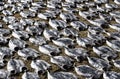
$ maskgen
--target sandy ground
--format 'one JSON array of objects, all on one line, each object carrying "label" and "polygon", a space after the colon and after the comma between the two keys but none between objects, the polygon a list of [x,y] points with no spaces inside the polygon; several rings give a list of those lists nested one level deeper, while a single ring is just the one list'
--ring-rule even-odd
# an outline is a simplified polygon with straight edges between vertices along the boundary
[{"label": "sandy ground", "polygon": [[[50,57],[43,54],[42,53],[39,59],[42,59],[46,61],[52,65],[52,70],[50,70],[51,72],[58,71],[63,71],[61,70],[55,65],[51,63],[50,62]],[[34,71],[30,66],[31,61],[25,61],[23,60],[28,68],[28,70],[33,72]],[[81,37],[86,37],[87,35],[87,31],[80,31],[79,34]],[[31,47],[39,51],[38,48],[39,47],[32,44],[28,41],[26,42],[30,45],[28,46]],[[79,79],[86,79],[84,77],[80,76],[75,73],[74,68],[70,70],[67,71],[73,72],[76,76],[77,75]],[[91,48],[88,48],[91,57],[92,56],[97,57],[97,55],[93,52]],[[87,64],[89,65],[87,61],[83,61],[82,63],[75,62],[77,66],[78,65]],[[88,23],[85,19],[81,18],[77,13],[76,15],[78,15],[78,16],[80,20],[80,21],[84,22],[88,24]],[[18,74],[13,78],[17,79],[21,79],[21,76],[23,73],[19,74]],[[40,75],[40,79],[47,79],[47,74],[43,74],[45,75]],[[120,70],[117,68],[114,67],[110,70],[113,70],[117,72],[120,72]],[[105,29],[110,32],[117,31],[110,28],[107,28]],[[16,53],[14,57],[17,58],[21,59],[22,58],[18,56],[17,53]],[[18,18],[21,16],[18,14],[13,15],[17,18]],[[7,24],[6,26],[1,20],[0,22],[4,24],[4,28],[7,28]],[[61,55],[65,55],[64,52],[63,48],[61,54]],[[38,20],[42,20],[38,18],[31,18],[35,20],[37,19]],[[110,23],[116,23],[114,21]],[[76,45],[76,47],[81,47],[77,45]],[[51,42],[48,43],[53,44]],[[51,28],[50,25],[49,28]],[[119,56],[118,59],[120,56],[120,54]],[[113,0],[109,0],[111,1]],[[100,79],[102,79],[101,77]],[[5,68],[6,70],[6,67]]]}]

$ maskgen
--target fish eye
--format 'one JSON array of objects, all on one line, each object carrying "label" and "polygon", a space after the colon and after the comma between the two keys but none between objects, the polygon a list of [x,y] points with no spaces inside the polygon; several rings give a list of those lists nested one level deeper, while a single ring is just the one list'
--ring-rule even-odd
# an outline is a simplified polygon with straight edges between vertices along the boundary
[{"label": "fish eye", "polygon": [[85,17],[90,20],[92,18],[89,16]]},{"label": "fish eye", "polygon": [[68,69],[68,66],[67,65],[63,65],[64,70],[65,69]]},{"label": "fish eye", "polygon": [[61,27],[57,27],[58,30],[62,30],[64,28]]},{"label": "fish eye", "polygon": [[32,60],[32,56],[28,56],[27,59],[28,60]]},{"label": "fish eye", "polygon": [[20,49],[17,47],[15,47],[14,50],[17,51]]},{"label": "fish eye", "polygon": [[68,48],[74,48],[74,46],[70,45],[68,45]]},{"label": "fish eye", "polygon": [[9,72],[12,74],[15,74],[15,70],[13,70]]},{"label": "fish eye", "polygon": [[50,55],[55,56],[56,55],[55,52],[51,52]]},{"label": "fish eye", "polygon": [[109,57],[106,58],[110,61],[112,58],[110,55]]},{"label": "fish eye", "polygon": [[28,69],[26,67],[22,67],[22,71],[24,71]]},{"label": "fish eye", "polygon": [[38,74],[42,74],[43,72],[44,71],[40,70],[39,69]]}]

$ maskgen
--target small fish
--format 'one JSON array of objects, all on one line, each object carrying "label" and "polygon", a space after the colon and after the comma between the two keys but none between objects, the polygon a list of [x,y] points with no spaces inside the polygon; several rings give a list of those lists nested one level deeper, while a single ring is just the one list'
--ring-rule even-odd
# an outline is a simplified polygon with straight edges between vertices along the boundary
[{"label": "small fish", "polygon": [[40,45],[46,44],[47,42],[45,38],[41,36],[36,36],[34,37],[30,37],[29,40],[31,43],[37,45],[37,46]]},{"label": "small fish", "polygon": [[23,27],[22,23],[18,22],[14,22],[9,25],[8,26],[9,29],[14,30],[24,30],[24,25]]},{"label": "small fish", "polygon": [[67,23],[66,25],[65,21],[61,20],[49,20],[49,25],[53,28],[57,30],[61,30],[65,28],[66,26],[67,28]]},{"label": "small fish", "polygon": [[61,13],[60,16],[60,18],[66,22],[69,22],[77,20],[77,18],[74,14],[70,13]]},{"label": "small fish", "polygon": [[22,78],[23,79],[40,79],[39,75],[37,73],[29,72],[27,72],[27,71],[23,73]]},{"label": "small fish", "polygon": [[109,25],[109,27],[118,31],[120,31],[120,24],[111,24],[113,25]]},{"label": "small fish", "polygon": [[72,21],[70,24],[71,26],[77,30],[82,31],[87,30],[88,27],[87,24],[84,23],[79,21]]},{"label": "small fish", "polygon": [[7,64],[7,69],[8,71],[11,75],[16,74],[22,72],[23,72],[28,69],[26,67],[22,60],[18,59],[10,59]]},{"label": "small fish", "polygon": [[54,39],[56,39],[60,37],[60,35],[58,31],[59,30],[53,29],[45,29],[43,32],[43,34],[46,39],[46,40],[50,41]]},{"label": "small fish", "polygon": [[4,58],[9,57],[13,55],[14,51],[13,51],[7,47],[0,47],[0,56],[2,56]]},{"label": "small fish", "polygon": [[96,45],[95,44],[93,40],[87,37],[85,38],[77,37],[76,40],[78,45],[86,48],[89,47]]},{"label": "small fish", "polygon": [[8,78],[9,79],[9,72],[8,71],[4,69],[0,69],[0,78],[3,79],[7,79]]},{"label": "small fish", "polygon": [[29,39],[30,35],[28,32],[24,31],[13,31],[12,33],[12,37],[13,36],[18,39],[25,40]]},{"label": "small fish", "polygon": [[25,41],[15,38],[11,39],[10,38],[8,45],[10,49],[16,51],[23,48],[27,47],[28,45]]},{"label": "small fish", "polygon": [[88,54],[88,51],[82,48],[72,48],[74,49],[65,48],[65,54],[75,59],[80,62],[87,58]]},{"label": "small fish", "polygon": [[24,60],[28,60],[36,58],[40,56],[40,53],[34,49],[32,48],[23,48],[22,50],[18,50],[17,54],[23,58]]},{"label": "small fish", "polygon": [[117,60],[112,60],[113,63],[115,67],[119,68],[120,70],[120,59],[115,59]]},{"label": "small fish", "polygon": [[105,30],[101,27],[89,27],[88,30],[90,33],[95,35],[98,34],[105,32]]},{"label": "small fish", "polygon": [[73,60],[70,58],[66,56],[55,56],[50,58],[51,63],[53,63],[57,65],[62,69],[65,70],[69,69],[73,67]]},{"label": "small fish", "polygon": [[97,19],[93,20],[88,20],[88,22],[96,26],[102,27],[103,28],[107,27],[107,22],[104,20],[100,19]]},{"label": "small fish", "polygon": [[120,50],[120,41],[118,40],[106,40],[106,44],[112,48],[116,51],[119,52]]},{"label": "small fish", "polygon": [[31,68],[35,69],[35,72],[39,74],[45,73],[47,70],[51,68],[51,65],[47,62],[43,60],[32,60],[31,65],[30,63],[31,67]]},{"label": "small fish", "polygon": [[48,74],[47,78],[48,77],[47,79],[78,79],[76,75],[72,73],[68,72],[64,72],[60,71],[61,72],[56,72],[52,73],[48,72],[47,76]]},{"label": "small fish", "polygon": [[67,47],[71,48],[74,47],[75,42],[74,44],[75,41],[69,38],[60,38],[56,40],[52,40],[53,43],[58,46],[63,47]]},{"label": "small fish", "polygon": [[103,73],[103,78],[106,79],[119,79],[120,77],[120,73],[119,73],[112,71],[108,71]]},{"label": "small fish", "polygon": [[54,45],[46,45],[48,44],[39,46],[39,51],[44,54],[51,56],[59,55],[61,51],[59,50],[61,49]]},{"label": "small fish", "polygon": [[118,0],[114,0],[114,3],[118,4],[119,5],[120,5],[120,1]]},{"label": "small fish", "polygon": [[45,20],[51,19],[56,17],[55,13],[50,12],[46,12],[44,13],[40,13],[39,12],[38,17]]},{"label": "small fish", "polygon": [[26,28],[26,30],[29,34],[33,36],[36,35],[41,35],[43,31],[43,29],[38,26],[31,26],[33,27],[29,26]]},{"label": "small fish", "polygon": [[78,75],[83,76],[87,79],[96,79],[100,78],[100,77],[102,74],[103,73],[87,65],[80,65],[76,67],[75,66],[75,71]]},{"label": "small fish", "polygon": [[116,54],[118,53],[114,51],[114,50],[107,46],[101,46],[99,47],[93,47],[93,51],[100,57],[108,61],[112,59],[115,59],[118,55]]},{"label": "small fish", "polygon": [[89,64],[97,69],[101,71],[105,71],[109,69],[110,69],[111,65],[106,61],[105,60],[94,57],[87,57]]}]

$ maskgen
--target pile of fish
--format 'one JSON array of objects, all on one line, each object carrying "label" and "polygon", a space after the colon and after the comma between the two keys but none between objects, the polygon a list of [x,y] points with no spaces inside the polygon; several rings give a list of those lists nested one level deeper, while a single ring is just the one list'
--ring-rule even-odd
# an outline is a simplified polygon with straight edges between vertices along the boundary
[{"label": "pile of fish", "polygon": [[0,5],[0,79],[120,79],[120,71],[119,73],[120,65],[120,60],[119,56],[120,50],[120,0],[1,0]]}]

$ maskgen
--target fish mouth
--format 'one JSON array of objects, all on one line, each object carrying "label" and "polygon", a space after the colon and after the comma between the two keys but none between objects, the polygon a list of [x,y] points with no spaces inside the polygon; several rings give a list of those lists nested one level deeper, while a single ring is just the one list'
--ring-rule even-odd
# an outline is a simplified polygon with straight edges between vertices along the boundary
[{"label": "fish mouth", "polygon": [[80,62],[84,61],[83,60],[83,57],[81,56],[77,56],[77,60]]},{"label": "fish mouth", "polygon": [[90,20],[91,19],[93,18],[90,16],[85,17]]},{"label": "fish mouth", "polygon": [[28,56],[27,59],[28,60],[32,60],[32,56]]},{"label": "fish mouth", "polygon": [[67,23],[68,22],[72,21],[70,19],[66,19]]},{"label": "fish mouth", "polygon": [[68,45],[68,48],[74,48],[74,46],[72,45]]},{"label": "fish mouth", "polygon": [[84,30],[80,27],[78,28],[80,32],[81,31]]},{"label": "fish mouth", "polygon": [[25,44],[25,48],[26,48],[30,45],[27,44]]},{"label": "fish mouth", "polygon": [[7,63],[7,61],[5,60],[3,60],[3,63]]},{"label": "fish mouth", "polygon": [[71,34],[67,37],[72,38],[74,36]]},{"label": "fish mouth", "polygon": [[89,44],[86,44],[86,47],[93,47]]},{"label": "fish mouth", "polygon": [[8,57],[7,55],[4,55],[3,58],[4,59]]},{"label": "fish mouth", "polygon": [[112,59],[112,57],[110,56],[106,58],[108,59],[106,60],[111,61]]},{"label": "fish mouth", "polygon": [[10,72],[11,74],[15,74],[15,70],[11,70]]},{"label": "fish mouth", "polygon": [[66,65],[63,65],[62,68],[66,70],[70,68]]},{"label": "fish mouth", "polygon": [[57,54],[55,52],[51,52],[50,54],[51,56],[55,56]]},{"label": "fish mouth", "polygon": [[25,40],[25,38],[24,37],[20,37],[21,40]]},{"label": "fish mouth", "polygon": [[58,30],[62,30],[63,28],[59,26],[57,28]]},{"label": "fish mouth", "polygon": [[101,24],[102,29],[103,28],[107,28],[107,24]]},{"label": "fish mouth", "polygon": [[22,72],[26,71],[28,69],[26,67],[22,67]]},{"label": "fish mouth", "polygon": [[54,40],[55,38],[54,37],[50,37],[50,40]]},{"label": "fish mouth", "polygon": [[104,67],[104,68],[101,69],[104,71],[106,71],[108,69]]},{"label": "fish mouth", "polygon": [[38,74],[42,74],[44,72],[42,70],[38,70],[37,72]]},{"label": "fish mouth", "polygon": [[15,47],[14,50],[17,51],[19,50],[19,47]]}]

